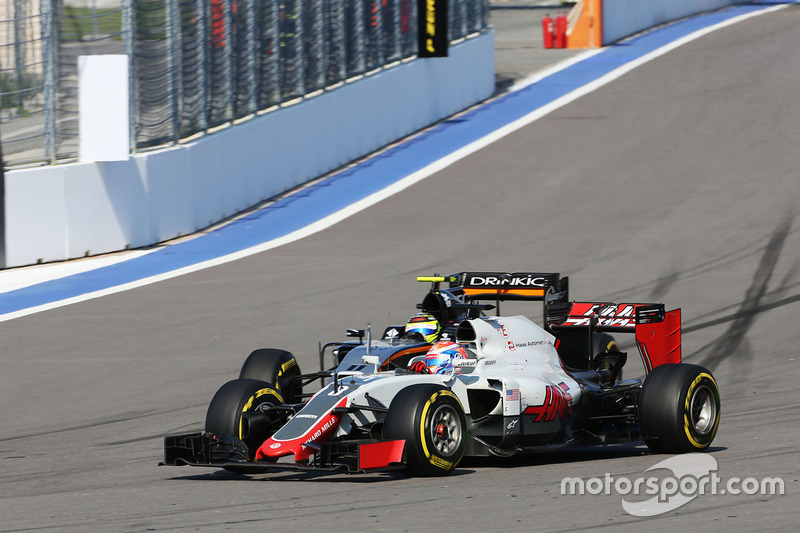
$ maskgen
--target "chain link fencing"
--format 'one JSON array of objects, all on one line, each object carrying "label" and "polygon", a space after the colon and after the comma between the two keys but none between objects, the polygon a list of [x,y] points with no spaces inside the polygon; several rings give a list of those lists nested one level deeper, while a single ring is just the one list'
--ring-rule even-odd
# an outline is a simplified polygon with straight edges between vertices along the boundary
[{"label": "chain link fencing", "polygon": [[[5,167],[74,161],[78,154],[78,56],[98,54],[126,54],[130,57],[131,145],[132,153],[186,139],[336,87],[417,56],[418,0],[0,0],[0,136]],[[452,43],[488,27],[489,0],[448,0],[448,37]]]}]

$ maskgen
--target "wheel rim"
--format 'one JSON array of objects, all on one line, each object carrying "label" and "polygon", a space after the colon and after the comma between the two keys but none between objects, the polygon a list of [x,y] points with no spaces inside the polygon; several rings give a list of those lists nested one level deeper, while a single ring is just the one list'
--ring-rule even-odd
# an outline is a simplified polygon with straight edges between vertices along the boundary
[{"label": "wheel rim", "polygon": [[708,434],[713,428],[717,413],[716,398],[714,393],[709,386],[705,384],[698,387],[692,396],[691,400],[689,413],[692,426],[699,435],[704,436]]},{"label": "wheel rim", "polygon": [[460,420],[457,412],[455,408],[446,404],[438,407],[435,411],[431,419],[430,429],[433,446],[439,455],[447,457],[456,453],[459,448],[462,437],[462,430]]}]

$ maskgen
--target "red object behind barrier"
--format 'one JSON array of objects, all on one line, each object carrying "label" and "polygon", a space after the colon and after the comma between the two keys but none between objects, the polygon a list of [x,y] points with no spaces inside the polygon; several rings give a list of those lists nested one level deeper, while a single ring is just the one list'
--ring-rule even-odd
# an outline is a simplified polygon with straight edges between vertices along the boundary
[{"label": "red object behind barrier", "polygon": [[566,48],[567,44],[567,30],[568,24],[566,15],[561,15],[556,18],[555,23],[555,48]]},{"label": "red object behind barrier", "polygon": [[554,39],[553,24],[553,19],[547,15],[542,21],[542,30],[543,36],[544,48],[549,49],[553,48]]}]

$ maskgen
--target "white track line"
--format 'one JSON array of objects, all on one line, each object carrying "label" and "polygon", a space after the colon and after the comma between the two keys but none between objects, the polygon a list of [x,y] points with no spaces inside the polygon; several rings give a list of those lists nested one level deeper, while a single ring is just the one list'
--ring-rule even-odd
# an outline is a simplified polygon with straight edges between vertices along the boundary
[{"label": "white track line", "polygon": [[[413,185],[441,170],[578,99],[608,84],[635,69],[677,48],[712,32],[732,25],[747,19],[788,7],[789,3],[771,7],[735,17],[692,33],[653,51],[565,95],[517,120],[438,160],[387,187],[308,226],[276,239],[221,257],[114,287],[6,314],[0,316],[1,322],[133,289],[238,260],[296,241],[328,228]],[[526,87],[545,77],[599,52],[599,50],[579,55],[531,77],[515,85],[515,91]]]}]

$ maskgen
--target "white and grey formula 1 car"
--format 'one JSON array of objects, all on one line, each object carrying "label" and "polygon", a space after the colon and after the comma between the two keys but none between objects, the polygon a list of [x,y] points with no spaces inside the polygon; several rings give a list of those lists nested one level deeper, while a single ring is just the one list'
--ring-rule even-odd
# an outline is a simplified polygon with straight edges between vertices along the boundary
[{"label": "white and grey formula 1 car", "polygon": [[[403,470],[412,475],[440,475],[450,473],[465,456],[509,456],[546,447],[644,441],[653,451],[674,453],[706,450],[716,435],[720,413],[720,395],[713,374],[700,366],[681,363],[680,310],[666,311],[662,304],[575,302],[568,301],[568,280],[556,274],[466,272],[450,276],[417,278],[432,285],[419,307],[442,326],[435,341],[450,340],[461,346],[468,357],[454,360],[448,372],[429,374],[422,366],[433,339],[405,332],[403,326],[389,327],[379,341],[359,329],[348,332],[360,340],[320,347],[320,362],[330,347],[336,365],[330,370],[301,375],[296,359],[286,350],[264,349],[254,351],[245,361],[239,377],[222,386],[209,404],[203,433],[165,436],[165,464],[213,467],[247,473],[288,470],[361,472]],[[481,302],[489,300],[544,301],[544,328],[523,316],[483,316],[496,306]],[[633,332],[647,375],[644,380],[620,378],[626,357],[609,333]],[[328,380],[317,393],[304,395],[302,389],[316,379]]]}]

